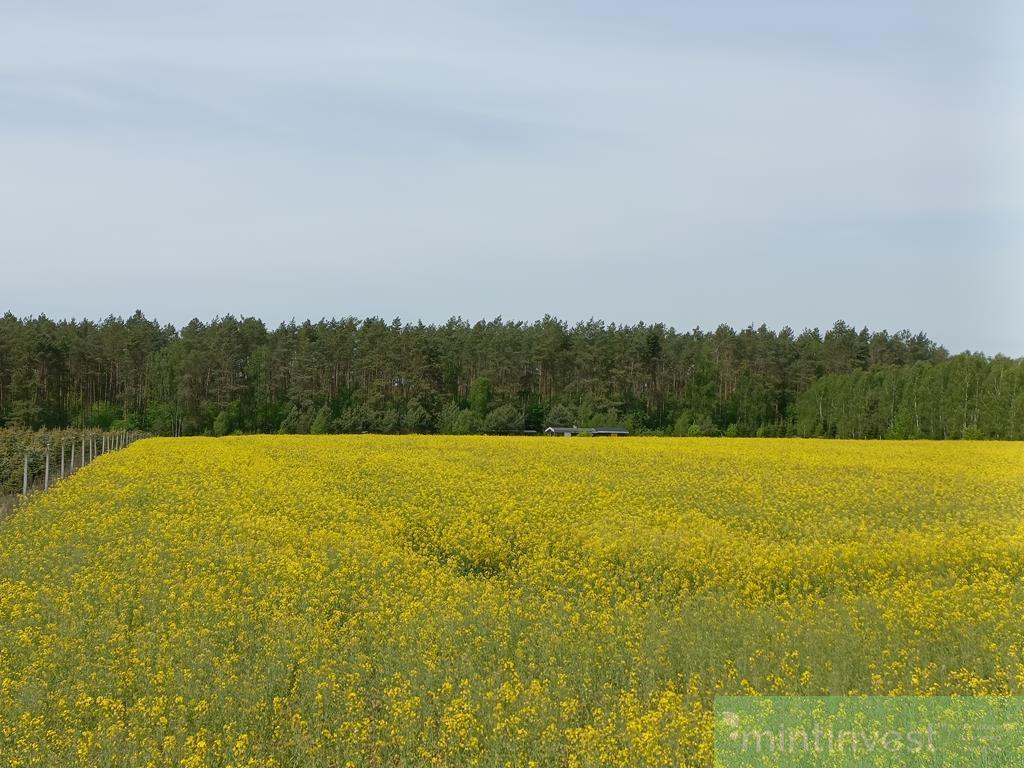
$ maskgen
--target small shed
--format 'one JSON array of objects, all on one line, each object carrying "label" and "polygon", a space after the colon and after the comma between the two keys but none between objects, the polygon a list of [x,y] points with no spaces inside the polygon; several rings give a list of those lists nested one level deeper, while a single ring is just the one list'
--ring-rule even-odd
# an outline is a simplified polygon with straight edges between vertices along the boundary
[{"label": "small shed", "polygon": [[629,432],[625,428],[614,426],[609,426],[605,427],[595,427],[590,430],[592,436],[597,437],[621,437],[628,436]]},{"label": "small shed", "polygon": [[570,437],[579,435],[580,431],[577,427],[559,426],[550,426],[544,429],[544,435],[549,436],[557,436]]}]

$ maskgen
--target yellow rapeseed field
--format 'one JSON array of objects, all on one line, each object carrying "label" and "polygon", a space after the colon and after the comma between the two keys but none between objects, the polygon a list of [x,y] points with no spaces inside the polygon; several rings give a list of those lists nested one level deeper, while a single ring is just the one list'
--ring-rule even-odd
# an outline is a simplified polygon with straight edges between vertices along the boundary
[{"label": "yellow rapeseed field", "polygon": [[409,436],[149,439],[98,460],[48,493],[34,495],[0,525],[0,766],[667,766],[710,764],[712,702],[716,694],[842,693],[919,694],[1024,693],[1024,444],[702,439],[555,439]]}]

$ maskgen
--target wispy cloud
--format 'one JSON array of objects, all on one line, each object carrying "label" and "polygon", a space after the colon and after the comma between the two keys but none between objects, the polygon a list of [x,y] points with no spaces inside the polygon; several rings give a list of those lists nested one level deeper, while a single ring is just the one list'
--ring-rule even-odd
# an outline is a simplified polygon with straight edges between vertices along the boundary
[{"label": "wispy cloud", "polygon": [[[0,10],[0,251],[5,259],[6,305],[19,313],[94,314],[142,307],[170,320],[238,311],[276,318],[355,313],[443,320],[452,314],[662,320],[684,327],[725,322],[823,325],[838,316],[877,326],[925,328],[948,345],[1024,354],[1018,294],[1024,279],[1018,255],[1024,240],[1024,153],[1020,150],[1022,57],[1011,42],[1023,14],[1010,4],[750,2],[684,6],[676,3],[372,4],[236,2],[142,5],[105,0],[88,4],[25,4]],[[59,277],[40,290],[39,269]],[[613,307],[598,300],[602,292],[618,297]]]}]

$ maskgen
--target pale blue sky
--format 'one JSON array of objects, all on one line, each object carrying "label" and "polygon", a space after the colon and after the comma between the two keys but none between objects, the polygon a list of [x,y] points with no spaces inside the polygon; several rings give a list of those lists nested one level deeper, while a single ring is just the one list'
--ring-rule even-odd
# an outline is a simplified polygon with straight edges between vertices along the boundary
[{"label": "pale blue sky", "polygon": [[574,320],[661,321],[682,328],[756,324],[827,327],[837,318],[876,328],[924,330],[951,349],[1024,354],[1024,14],[1019,3],[847,1],[393,3],[287,2],[0,1],[0,311],[96,318],[135,310],[177,324],[230,312],[268,320],[351,315],[443,322],[449,317],[535,319],[547,313]]}]

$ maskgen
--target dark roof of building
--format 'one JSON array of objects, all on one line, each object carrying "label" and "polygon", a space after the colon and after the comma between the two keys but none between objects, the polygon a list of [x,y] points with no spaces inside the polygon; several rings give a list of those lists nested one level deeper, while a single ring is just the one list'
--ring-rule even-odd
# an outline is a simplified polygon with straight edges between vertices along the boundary
[{"label": "dark roof of building", "polygon": [[592,433],[602,433],[625,434],[629,434],[628,430],[622,427],[614,426],[602,426],[598,427],[593,427],[591,430]]},{"label": "dark roof of building", "polygon": [[580,430],[574,426],[549,426],[544,429],[545,432],[568,433],[579,433]]}]

